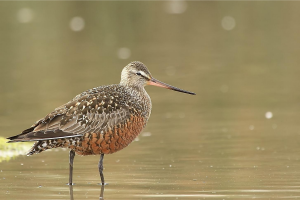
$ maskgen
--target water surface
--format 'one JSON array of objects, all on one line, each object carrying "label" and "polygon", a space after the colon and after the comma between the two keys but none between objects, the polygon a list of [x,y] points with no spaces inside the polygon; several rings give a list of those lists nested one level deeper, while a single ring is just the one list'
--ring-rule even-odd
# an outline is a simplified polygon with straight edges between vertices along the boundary
[{"label": "water surface", "polygon": [[[195,92],[196,96],[187,95],[150,86],[146,88],[152,99],[153,106],[152,115],[146,128],[136,141],[122,151],[104,157],[105,178],[109,185],[105,187],[104,199],[283,199],[300,197],[299,179],[300,175],[299,148],[300,135],[299,76],[299,6],[299,2],[187,2],[176,7],[168,2],[0,2],[0,53],[0,137],[6,137],[17,134],[47,114],[79,93],[90,88],[119,82],[121,69],[132,60],[140,60],[146,64],[155,78],[175,86]],[[28,157],[23,155],[6,157],[0,161],[0,199],[70,199],[68,182],[68,150],[57,149]],[[74,199],[99,199],[101,185],[97,167],[99,156],[76,157],[74,165],[74,182],[73,193]],[[84,20],[84,27],[79,31],[69,24],[75,16]]]}]

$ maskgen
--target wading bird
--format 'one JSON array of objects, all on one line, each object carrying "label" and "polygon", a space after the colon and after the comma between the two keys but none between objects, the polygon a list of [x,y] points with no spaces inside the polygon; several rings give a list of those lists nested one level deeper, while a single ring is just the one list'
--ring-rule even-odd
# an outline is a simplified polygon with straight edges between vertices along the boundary
[{"label": "wading bird", "polygon": [[52,112],[36,122],[29,128],[23,131],[21,134],[7,138],[12,142],[19,142],[36,141],[27,155],[39,153],[48,149],[60,147],[70,149],[69,156],[69,185],[73,185],[73,161],[76,153],[79,155],[100,155],[100,160],[98,166],[102,185],[104,185],[103,164],[104,154],[110,154],[118,151],[129,145],[144,128],[150,116],[152,104],[149,96],[144,88],[147,84],[165,88],[184,93],[195,95],[195,93],[189,92],[172,86],[155,79],[144,64],[138,61],[135,61],[128,64],[122,71],[120,84],[97,87],[86,91],[78,95],[67,103],[57,108]]}]

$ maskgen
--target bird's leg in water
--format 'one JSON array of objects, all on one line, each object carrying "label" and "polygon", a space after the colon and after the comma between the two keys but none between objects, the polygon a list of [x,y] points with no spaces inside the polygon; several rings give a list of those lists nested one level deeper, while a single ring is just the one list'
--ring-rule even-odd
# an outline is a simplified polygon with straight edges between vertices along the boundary
[{"label": "bird's leg in water", "polygon": [[70,150],[69,157],[69,181],[68,185],[73,185],[73,178],[72,180],[73,176],[73,163],[75,155],[75,151],[74,150]]},{"label": "bird's leg in water", "polygon": [[104,154],[101,154],[100,159],[98,165],[100,175],[101,179],[101,184],[104,185],[105,185],[103,171],[103,164]]}]

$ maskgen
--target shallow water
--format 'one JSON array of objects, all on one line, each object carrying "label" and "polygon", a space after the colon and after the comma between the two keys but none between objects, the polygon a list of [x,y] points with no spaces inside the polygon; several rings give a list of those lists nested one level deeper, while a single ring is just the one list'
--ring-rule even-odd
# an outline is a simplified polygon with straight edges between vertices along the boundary
[{"label": "shallow water", "polygon": [[[168,2],[0,2],[0,14],[0,53],[0,137],[7,137],[20,133],[34,122],[84,90],[94,87],[118,82],[122,68],[132,60],[140,60],[146,64],[155,78],[175,86],[195,92],[196,96],[187,95],[150,86],[146,88],[152,99],[153,109],[148,125],[141,135],[128,147],[117,153],[104,156],[104,176],[109,185],[105,186],[104,199],[281,199],[300,198],[299,178],[300,174],[299,152],[300,131],[299,52],[299,2],[189,2],[175,6]],[[0,144],[0,199],[70,199],[70,189],[66,184],[68,180],[68,150],[57,149],[32,156],[16,155],[31,147],[19,142],[21,150],[14,154]],[[75,157],[73,199],[98,199],[100,194],[98,167],[99,156]],[[84,18],[84,29],[75,32],[80,25],[70,28],[70,21],[77,16]]]}]

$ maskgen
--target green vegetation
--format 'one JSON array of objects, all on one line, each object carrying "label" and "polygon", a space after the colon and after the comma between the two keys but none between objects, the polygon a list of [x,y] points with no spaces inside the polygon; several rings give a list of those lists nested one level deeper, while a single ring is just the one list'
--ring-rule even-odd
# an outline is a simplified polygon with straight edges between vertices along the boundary
[{"label": "green vegetation", "polygon": [[32,145],[32,143],[11,143],[7,143],[8,140],[2,137],[0,137],[0,162],[1,162],[5,160],[7,161],[19,155],[25,155],[28,151]]}]

